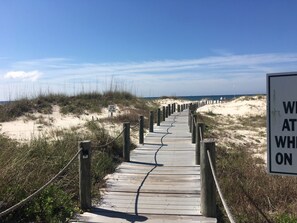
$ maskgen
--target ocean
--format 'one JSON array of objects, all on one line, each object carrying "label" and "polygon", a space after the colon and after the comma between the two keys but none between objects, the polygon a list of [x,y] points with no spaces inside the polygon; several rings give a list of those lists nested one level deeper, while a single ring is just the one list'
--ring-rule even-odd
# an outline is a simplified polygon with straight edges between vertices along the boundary
[{"label": "ocean", "polygon": [[[214,100],[220,100],[221,98],[225,100],[229,100],[243,96],[252,96],[261,95],[259,94],[242,94],[238,95],[212,95],[194,96],[173,96],[174,98],[178,98],[193,101],[198,101],[203,99]],[[163,97],[143,97],[145,99],[150,100],[159,99]],[[9,103],[9,101],[0,101],[0,105]]]},{"label": "ocean", "polygon": [[9,103],[9,101],[0,101],[0,105]]},{"label": "ocean", "polygon": [[[263,95],[261,94],[241,94],[237,95],[212,95],[194,96],[173,96],[174,98],[178,98],[193,101],[199,101],[203,99],[212,100],[218,100],[222,99],[226,100],[230,100],[243,96],[250,96]],[[161,98],[163,97],[144,97],[145,99],[152,100]]]}]

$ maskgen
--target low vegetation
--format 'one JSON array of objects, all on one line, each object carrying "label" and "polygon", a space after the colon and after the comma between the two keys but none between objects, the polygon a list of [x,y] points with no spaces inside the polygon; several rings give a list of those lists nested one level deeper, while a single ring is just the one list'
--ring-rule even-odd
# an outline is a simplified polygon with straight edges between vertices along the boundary
[{"label": "low vegetation", "polygon": [[[265,222],[288,223],[297,222],[297,192],[296,188],[297,180],[295,177],[278,176],[267,174],[265,161],[254,154],[254,148],[257,142],[234,143],[233,139],[228,140],[230,129],[225,123],[222,123],[222,119],[212,114],[199,114],[198,119],[206,124],[206,137],[215,138],[217,142],[217,173],[224,196],[237,222],[250,223],[248,222],[259,223]],[[236,125],[241,128],[248,129],[254,129],[266,127],[266,118],[261,116],[249,117],[241,117],[236,121]],[[229,222],[224,214],[220,216],[220,222]],[[219,203],[220,212],[224,213],[221,203]],[[233,119],[225,119],[231,121],[230,126],[234,126]],[[233,134],[233,137],[239,137],[237,134]],[[240,135],[240,140],[245,136]],[[218,143],[224,141],[224,143]]]},{"label": "low vegetation", "polygon": [[[20,143],[5,136],[0,133],[0,212],[17,203],[38,189],[43,185],[64,167],[69,160],[77,153],[79,141],[89,139],[94,147],[92,158],[93,198],[99,198],[99,187],[104,185],[104,176],[109,173],[113,172],[117,165],[121,162],[122,150],[122,137],[114,141],[113,139],[105,129],[103,123],[97,119],[86,123],[84,127],[84,131],[78,128],[74,128],[67,130],[62,130],[52,131],[50,135],[34,139],[27,143]],[[117,118],[115,122],[129,121],[136,122],[136,111],[147,114],[151,108],[142,100],[137,98],[129,93],[121,92],[107,92],[103,94],[91,93],[74,96],[69,98],[64,95],[52,95],[42,96],[31,100],[25,99],[10,103],[0,107],[0,121],[9,121],[25,114],[30,116],[32,112],[51,113],[52,105],[59,105],[64,113],[69,113],[80,114],[80,112],[100,112],[100,108],[108,105],[114,103],[120,106],[133,106],[134,110]],[[78,162],[74,162],[66,172],[36,198],[7,216],[0,218],[0,222],[66,222],[74,213],[79,211],[78,204]],[[112,143],[104,148],[96,148],[97,145],[102,145],[112,141]],[[130,149],[134,149],[133,144]],[[39,121],[44,122],[41,118]]]},{"label": "low vegetation", "polygon": [[[84,134],[66,131],[59,135],[56,140],[49,140],[41,138],[32,140],[29,144],[20,144],[17,142],[0,135],[0,142],[1,146],[0,155],[0,189],[1,205],[0,210],[4,210],[23,199],[39,188],[55,175],[70,159],[77,152],[79,140],[91,139],[93,145],[100,145],[105,144],[113,139],[97,122],[91,122],[87,125],[91,132]],[[65,174],[39,196],[23,207],[5,218],[0,222],[26,222],[30,221],[39,222],[64,222],[77,210],[78,190],[78,163],[74,162]],[[121,160],[121,137],[106,148],[94,150],[93,154],[92,167],[94,197],[98,196],[98,186],[103,184],[103,177],[107,174],[112,172]]]},{"label": "low vegetation", "polygon": [[0,106],[0,122],[10,121],[15,119],[23,115],[27,114],[31,114],[37,112],[44,114],[51,114],[53,111],[53,105],[59,105],[63,114],[75,114],[79,115],[85,112],[95,112],[100,113],[102,108],[106,108],[110,104],[116,104],[119,106],[126,106],[133,105],[136,109],[149,110],[149,107],[145,101],[145,100],[140,99],[130,93],[126,92],[118,91],[108,91],[102,94],[97,92],[89,93],[85,93],[74,96],[69,96],[61,94],[55,94],[41,95],[34,99],[28,99],[26,98],[15,101],[10,102],[6,104]]}]

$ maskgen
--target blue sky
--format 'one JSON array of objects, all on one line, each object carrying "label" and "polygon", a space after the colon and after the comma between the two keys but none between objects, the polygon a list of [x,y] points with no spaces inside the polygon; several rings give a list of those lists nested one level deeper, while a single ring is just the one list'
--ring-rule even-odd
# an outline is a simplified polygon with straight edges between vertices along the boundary
[{"label": "blue sky", "polygon": [[97,90],[103,91],[109,88],[111,81],[122,89],[131,91],[140,96],[232,94],[261,93],[266,92],[265,73],[297,71],[297,31],[296,27],[297,17],[297,0],[264,0],[258,1],[236,0],[44,0],[2,0],[0,6],[0,100],[12,99],[25,96],[33,96],[42,92],[61,92],[72,94],[82,91]]}]

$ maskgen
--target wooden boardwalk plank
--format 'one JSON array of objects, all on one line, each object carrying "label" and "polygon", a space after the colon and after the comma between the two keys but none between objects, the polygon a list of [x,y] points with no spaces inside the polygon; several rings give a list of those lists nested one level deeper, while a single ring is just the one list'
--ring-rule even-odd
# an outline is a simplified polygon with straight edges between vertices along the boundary
[{"label": "wooden boardwalk plank", "polygon": [[95,204],[92,212],[86,212],[78,216],[75,222],[111,222],[115,223],[120,222],[187,222],[216,223],[217,219],[203,217],[200,212],[200,167],[195,164],[195,145],[191,143],[191,136],[189,132],[188,125],[187,111],[174,114],[161,123],[161,126],[154,126],[154,132],[146,135],[144,145],[140,145],[130,153],[131,162],[125,162],[120,165],[113,174],[106,176],[106,188],[101,189],[102,198],[99,204]]}]

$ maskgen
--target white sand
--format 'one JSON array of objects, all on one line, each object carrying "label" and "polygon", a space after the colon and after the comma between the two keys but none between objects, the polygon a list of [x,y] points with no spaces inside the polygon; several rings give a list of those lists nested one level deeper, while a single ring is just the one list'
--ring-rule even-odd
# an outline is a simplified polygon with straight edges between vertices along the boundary
[{"label": "white sand", "polygon": [[175,99],[168,98],[164,99],[158,99],[153,101],[157,103],[161,106],[167,106],[168,104],[172,105],[174,103],[182,105],[183,104],[192,103],[193,101],[186,100],[180,99]]},{"label": "white sand", "polygon": [[[255,153],[255,155],[266,160],[266,128],[251,128],[252,124],[251,122],[249,126],[242,126],[238,120],[242,117],[261,116],[266,116],[266,104],[265,97],[259,98],[254,97],[247,100],[245,98],[241,98],[221,104],[213,104],[205,105],[197,110],[206,114],[216,114],[216,118],[220,118],[220,126],[217,127],[215,131],[220,137],[218,141],[221,145],[229,145],[230,143],[235,143],[241,145],[252,143],[252,149]],[[9,137],[17,140],[21,142],[26,142],[33,138],[39,137],[48,136],[57,130],[63,130],[84,131],[86,122],[95,119],[102,120],[102,125],[111,135],[116,136],[122,129],[122,124],[113,123],[103,120],[110,116],[108,112],[107,108],[102,109],[101,113],[84,114],[79,116],[73,115],[62,115],[58,106],[54,106],[52,114],[47,115],[35,113],[34,115],[34,119],[23,116],[14,121],[0,123],[0,133],[3,133]],[[161,106],[166,106],[173,103],[180,104],[190,103],[193,101],[169,99],[161,99],[159,100],[154,100]],[[131,129],[131,141],[136,144],[138,143],[138,134],[137,129]],[[125,107],[118,109],[114,116],[124,113],[129,111],[130,107]],[[239,124],[239,128],[235,127]]]},{"label": "white sand", "polygon": [[215,114],[227,115],[236,116],[262,116],[266,115],[266,100],[264,97],[261,99],[257,99],[257,96],[253,97],[250,97],[248,101],[243,97],[238,98],[229,102],[224,103],[220,104],[216,104],[206,105],[198,109],[199,112],[211,112]]},{"label": "white sand", "polygon": [[[102,109],[102,112],[98,114],[96,113],[86,113],[82,115],[64,115],[60,113],[60,108],[57,106],[53,106],[53,113],[47,115],[38,113],[32,114],[34,120],[32,120],[32,117],[23,116],[14,121],[0,123],[0,132],[13,139],[23,142],[42,136],[48,136],[50,132],[60,130],[74,129],[74,128],[83,130],[85,125],[88,121],[100,119],[104,119],[110,116],[110,114],[106,108]],[[118,127],[113,124],[107,124],[106,127],[109,131],[111,133],[118,131]],[[118,109],[116,113],[112,114],[115,116],[122,112]]]},{"label": "white sand", "polygon": [[[89,114],[86,112],[80,116],[71,114],[65,115],[61,114],[59,106],[53,106],[53,113],[47,115],[38,113],[23,116],[13,121],[0,123],[0,133],[1,133],[13,139],[15,139],[21,142],[27,142],[33,138],[44,137],[50,137],[52,133],[58,130],[86,131],[85,124],[92,119],[97,120],[102,120],[101,125],[108,131],[110,135],[115,136],[122,131],[122,124],[114,123],[104,120],[111,116],[107,108],[103,108],[100,113],[91,113]],[[180,104],[190,103],[190,101],[179,100],[169,99],[162,99],[154,101],[158,103],[162,106],[175,103]],[[122,114],[131,110],[132,106],[128,107],[117,107],[117,111],[112,115],[115,116]],[[131,129],[131,141],[136,144],[138,143],[138,134],[137,130]]]},{"label": "white sand", "polygon": [[266,97],[259,98],[256,96],[254,97],[243,97],[224,103],[220,104],[216,104],[206,105],[196,110],[198,111],[215,118],[219,120],[220,125],[215,127],[215,133],[219,137],[217,141],[218,145],[225,146],[228,148],[233,149],[230,145],[234,144],[240,146],[245,146],[249,145],[250,150],[254,152],[254,157],[259,157],[266,161],[266,147],[267,143],[266,136],[266,127],[254,127],[256,123],[250,122],[245,122],[243,127],[241,120],[243,119],[248,120],[254,117],[266,117]]}]

